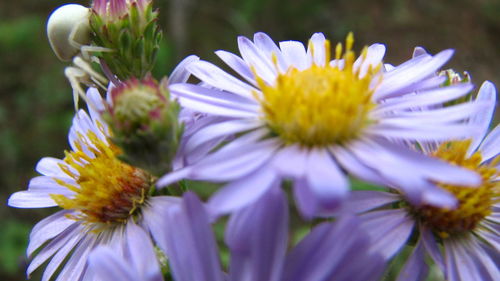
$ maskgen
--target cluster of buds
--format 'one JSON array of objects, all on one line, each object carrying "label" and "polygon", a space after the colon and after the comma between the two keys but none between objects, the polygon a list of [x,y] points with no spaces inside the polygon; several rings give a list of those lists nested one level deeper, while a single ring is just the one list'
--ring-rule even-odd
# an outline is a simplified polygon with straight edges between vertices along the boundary
[{"label": "cluster of buds", "polygon": [[179,125],[178,118],[180,107],[176,101],[170,100],[167,84],[167,79],[163,79],[160,84],[150,76],[146,76],[142,81],[133,77],[111,90],[111,104],[103,115],[105,119],[112,129],[113,133],[112,141],[122,149],[121,160],[138,167],[145,169],[155,175],[160,175],[170,171],[172,160],[175,156],[183,128]]},{"label": "cluster of buds", "polygon": [[93,32],[93,42],[97,45],[113,50],[112,52],[103,52],[95,55],[103,61],[111,72],[121,80],[125,80],[131,77],[136,77],[143,78],[150,72],[154,65],[162,34],[158,24],[157,25],[158,12],[153,9],[153,5],[151,0],[95,0],[92,5],[90,19],[90,26]]}]

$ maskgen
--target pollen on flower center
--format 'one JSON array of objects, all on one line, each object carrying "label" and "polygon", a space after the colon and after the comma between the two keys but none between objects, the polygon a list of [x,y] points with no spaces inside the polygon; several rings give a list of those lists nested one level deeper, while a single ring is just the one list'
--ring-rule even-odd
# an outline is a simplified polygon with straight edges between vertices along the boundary
[{"label": "pollen on flower center", "polygon": [[[293,68],[288,69],[286,73],[279,74],[273,86],[269,85],[261,79],[257,78],[262,94],[254,93],[262,105],[263,117],[271,130],[289,144],[296,143],[306,147],[324,146],[347,141],[358,136],[362,129],[371,122],[368,115],[374,104],[371,99],[374,90],[372,83],[374,75],[378,72],[379,68],[371,69],[361,78],[359,67],[354,67],[355,53],[351,50],[353,42],[352,33],[346,39],[346,52],[342,55],[342,45],[338,44],[336,48],[336,61],[330,64],[330,46],[329,41],[325,41],[325,61],[323,65],[313,64],[308,68],[304,70]],[[366,48],[362,55],[362,60],[367,56]]]},{"label": "pollen on flower center", "polygon": [[416,209],[416,213],[423,223],[429,226],[442,238],[446,238],[451,235],[469,231],[475,229],[479,222],[487,216],[491,214],[493,204],[498,203],[499,190],[500,186],[494,179],[500,175],[500,171],[495,167],[498,163],[498,158],[489,163],[482,163],[482,157],[480,152],[476,152],[468,158],[466,154],[471,142],[470,140],[467,141],[456,141],[443,143],[434,153],[434,156],[456,165],[475,171],[482,177],[482,184],[478,187],[464,187],[440,184],[440,186],[456,196],[458,203],[457,208],[453,209],[438,208],[431,206],[426,206]]},{"label": "pollen on flower center", "polygon": [[[78,151],[67,152],[64,160],[70,167],[59,165],[65,173],[75,180],[74,184],[58,179],[54,180],[75,193],[71,196],[56,194],[51,195],[58,205],[63,208],[75,211],[77,215],[72,215],[71,219],[80,220],[86,223],[119,223],[124,222],[137,211],[138,207],[144,202],[152,181],[151,176],[144,171],[126,164],[115,157],[120,154],[119,148],[98,138],[94,132],[88,132],[87,137],[89,143],[81,136],[77,143]],[[96,157],[90,157],[80,148],[85,144]]]}]

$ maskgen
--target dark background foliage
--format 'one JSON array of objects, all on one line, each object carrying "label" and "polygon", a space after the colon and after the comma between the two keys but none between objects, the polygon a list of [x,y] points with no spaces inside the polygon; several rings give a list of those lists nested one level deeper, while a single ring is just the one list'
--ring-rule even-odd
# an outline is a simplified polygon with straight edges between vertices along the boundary
[{"label": "dark background foliage", "polygon": [[[398,64],[409,58],[415,46],[423,46],[432,53],[448,48],[456,49],[455,56],[447,66],[459,71],[468,70],[477,86],[485,80],[490,80],[500,86],[500,0],[385,0],[379,1],[361,0],[156,0],[156,4],[161,10],[161,24],[166,34],[155,72],[157,78],[169,73],[174,65],[187,54],[196,54],[205,59],[217,61],[213,51],[219,49],[237,51],[236,35],[252,36],[256,31],[264,31],[277,41],[293,39],[305,42],[312,33],[321,31],[334,43],[343,40],[349,31],[353,31],[357,40],[355,47],[358,51],[365,45],[377,42],[385,43],[387,47],[386,63]],[[70,87],[63,75],[64,63],[59,62],[50,50],[45,34],[46,19],[52,10],[66,2],[42,0],[21,0],[11,1],[1,0],[0,5],[0,199],[4,203],[12,192],[25,189],[30,178],[36,175],[34,168],[37,161],[43,156],[63,157],[63,150],[68,148],[66,135],[74,112]],[[24,272],[27,262],[24,254],[30,229],[38,221],[55,210],[48,209],[38,210],[11,209],[4,204],[0,211],[0,280],[25,280]],[[90,1],[74,1],[87,6]],[[39,273],[32,277],[35,281],[40,278]]]}]

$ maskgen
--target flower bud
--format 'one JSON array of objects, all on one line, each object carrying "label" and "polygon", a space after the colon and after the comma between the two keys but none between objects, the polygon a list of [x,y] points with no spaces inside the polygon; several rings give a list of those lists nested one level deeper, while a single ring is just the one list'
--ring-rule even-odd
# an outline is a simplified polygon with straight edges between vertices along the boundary
[{"label": "flower bud", "polygon": [[470,76],[468,72],[464,71],[462,75],[456,72],[452,69],[448,69],[446,70],[441,71],[437,74],[440,76],[444,76],[447,78],[443,84],[443,86],[448,86],[457,84],[462,83],[466,83],[470,82]]},{"label": "flower bud", "polygon": [[109,67],[110,71],[114,74],[121,80],[125,80],[132,77],[144,78],[153,68],[162,34],[157,22],[158,12],[153,9],[153,5],[151,0],[94,0],[92,4],[92,12],[90,18],[90,25],[94,36],[93,40],[95,45],[107,48],[113,50],[112,52],[102,52],[94,54],[99,58]]},{"label": "flower bud", "polygon": [[[442,83],[442,87],[446,87],[455,85],[463,83],[469,83],[471,82],[471,78],[468,72],[464,71],[462,75],[452,69],[446,69],[446,70],[439,71],[438,76],[442,76],[446,77],[446,80]],[[461,97],[447,102],[442,105],[446,107],[455,105],[463,103],[471,100],[473,93],[472,91],[467,94]]]},{"label": "flower bud", "polygon": [[112,141],[121,148],[124,153],[120,157],[123,161],[146,170],[155,175],[160,175],[170,171],[172,166],[171,162],[175,156],[183,129],[178,120],[180,105],[175,101],[170,100],[166,78],[160,84],[149,75],[141,81],[135,78],[131,78],[115,88],[111,89],[111,102],[104,114],[105,119],[112,129],[113,133]]}]

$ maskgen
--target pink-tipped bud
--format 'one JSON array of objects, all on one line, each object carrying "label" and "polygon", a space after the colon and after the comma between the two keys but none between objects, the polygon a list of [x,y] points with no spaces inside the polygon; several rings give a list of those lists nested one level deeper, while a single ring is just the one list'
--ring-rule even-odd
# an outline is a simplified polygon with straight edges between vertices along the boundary
[{"label": "pink-tipped bud", "polygon": [[127,5],[126,0],[110,0],[110,3],[109,14],[112,18],[117,19],[121,18],[123,16],[127,13]]},{"label": "pink-tipped bud", "polygon": [[111,73],[115,75],[121,80],[125,80],[132,77],[144,78],[153,68],[162,34],[158,24],[158,11],[153,9],[153,5],[151,0],[94,0],[92,7],[92,12],[90,18],[90,26],[93,32],[93,44],[103,47],[113,51],[101,52],[96,52],[94,55],[104,62]]},{"label": "pink-tipped bud", "polygon": [[160,84],[149,75],[142,80],[131,78],[111,91],[112,106],[109,106],[104,114],[105,119],[113,131],[113,141],[122,148],[124,154],[122,158],[132,165],[145,169],[156,175],[168,172],[171,166],[171,161],[175,155],[183,127],[179,124],[178,117],[180,107],[176,101],[170,101],[168,87],[166,78]]},{"label": "pink-tipped bud", "polygon": [[107,7],[107,0],[94,0],[92,4],[92,8],[95,13],[102,15],[106,15]]}]

